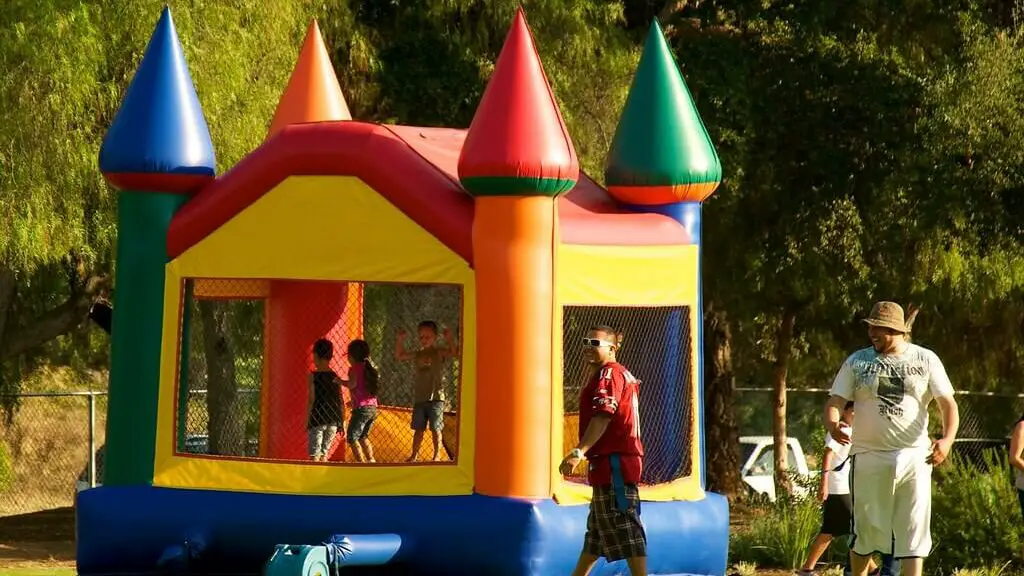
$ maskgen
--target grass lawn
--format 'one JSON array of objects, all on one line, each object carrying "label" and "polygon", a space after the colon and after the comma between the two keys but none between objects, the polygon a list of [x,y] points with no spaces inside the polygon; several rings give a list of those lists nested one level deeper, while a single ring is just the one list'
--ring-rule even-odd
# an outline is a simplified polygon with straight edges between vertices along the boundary
[{"label": "grass lawn", "polygon": [[75,576],[75,568],[0,568],[0,576]]}]

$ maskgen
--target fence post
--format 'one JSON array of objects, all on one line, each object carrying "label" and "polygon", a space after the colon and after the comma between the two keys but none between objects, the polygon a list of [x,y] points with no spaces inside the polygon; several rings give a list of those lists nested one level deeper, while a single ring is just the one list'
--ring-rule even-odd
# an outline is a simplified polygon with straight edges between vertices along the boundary
[{"label": "fence post", "polygon": [[96,456],[95,433],[95,411],[96,397],[95,393],[90,392],[88,395],[88,435],[89,457],[88,469],[89,487],[93,489],[96,485]]}]

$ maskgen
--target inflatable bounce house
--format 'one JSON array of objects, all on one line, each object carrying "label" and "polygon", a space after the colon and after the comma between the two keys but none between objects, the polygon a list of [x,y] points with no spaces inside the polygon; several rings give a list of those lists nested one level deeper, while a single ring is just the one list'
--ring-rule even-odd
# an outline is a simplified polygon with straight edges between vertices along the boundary
[{"label": "inflatable bounce house", "polygon": [[[701,371],[700,203],[714,192],[721,178],[720,162],[657,22],[650,31],[606,164],[606,189],[580,172],[577,157],[521,9],[517,13],[469,130],[386,125],[353,121],[314,21],[264,142],[229,170],[217,176],[213,146],[169,11],[165,9],[100,151],[99,166],[119,197],[116,285],[105,469],[101,486],[80,492],[77,498],[77,558],[79,574],[261,574],[311,576],[350,570],[404,574],[568,575],[582,547],[590,490],[582,476],[562,477],[557,464],[576,442],[584,341],[588,327],[605,323],[625,333],[620,358],[641,381],[639,413],[646,454],[641,494],[652,575],[723,575],[728,558],[728,504],[722,496],[706,492]],[[369,341],[381,375],[377,420],[366,437],[377,451],[374,463],[354,460],[342,425],[325,458],[311,458],[308,449],[311,349],[320,337],[334,343],[332,365],[343,378],[350,368],[344,351],[354,338]],[[420,452],[410,452],[414,371],[398,361],[419,344],[448,350],[443,390],[428,400],[444,406],[441,456],[431,453],[432,433],[424,433]],[[628,574],[625,563],[600,560],[593,575]]]}]

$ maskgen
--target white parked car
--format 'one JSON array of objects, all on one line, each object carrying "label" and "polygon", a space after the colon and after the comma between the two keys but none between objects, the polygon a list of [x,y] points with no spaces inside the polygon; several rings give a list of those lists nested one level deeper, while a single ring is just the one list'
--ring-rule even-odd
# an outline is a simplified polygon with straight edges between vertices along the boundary
[{"label": "white parked car", "polygon": [[[745,436],[740,438],[740,449],[741,477],[745,484],[755,493],[764,495],[771,501],[775,501],[773,436]],[[811,475],[804,452],[798,439],[789,437],[787,441],[787,464],[790,470],[798,475],[807,477]],[[794,491],[796,495],[805,496],[808,492],[807,488],[794,481]]]}]

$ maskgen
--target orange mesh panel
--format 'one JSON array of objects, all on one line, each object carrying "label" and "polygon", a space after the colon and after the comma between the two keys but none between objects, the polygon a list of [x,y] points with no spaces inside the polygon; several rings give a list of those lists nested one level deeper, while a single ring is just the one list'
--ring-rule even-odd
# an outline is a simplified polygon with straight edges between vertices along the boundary
[{"label": "orange mesh panel", "polygon": [[195,279],[193,283],[193,294],[195,298],[226,299],[263,298],[268,297],[270,282],[266,280],[256,279]]}]

